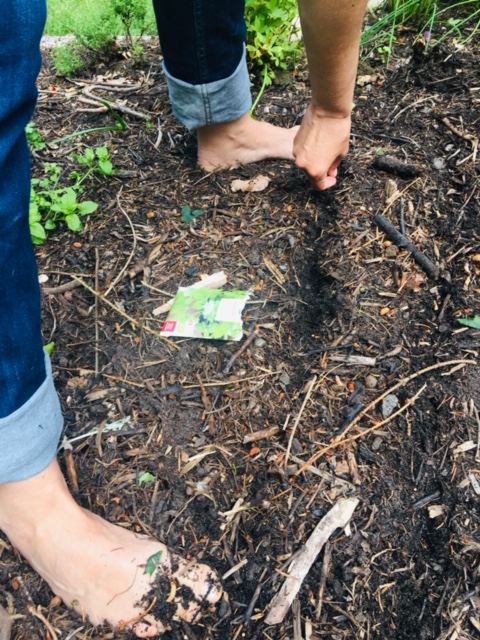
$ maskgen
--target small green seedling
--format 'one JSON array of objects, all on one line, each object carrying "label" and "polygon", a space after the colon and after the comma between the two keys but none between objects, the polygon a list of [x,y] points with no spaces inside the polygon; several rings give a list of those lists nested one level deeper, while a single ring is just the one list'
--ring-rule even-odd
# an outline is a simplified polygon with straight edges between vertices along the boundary
[{"label": "small green seedling", "polygon": [[55,347],[55,342],[53,341],[45,345],[44,346],[44,351],[50,356],[52,355]]},{"label": "small green seedling", "polygon": [[163,550],[161,550],[149,557],[145,566],[144,574],[152,576],[156,569],[160,561],[163,554]]},{"label": "small green seedling", "polygon": [[138,481],[138,485],[141,486],[143,484],[151,482],[155,480],[155,476],[149,472],[145,472],[139,477]]},{"label": "small green seedling", "polygon": [[27,137],[28,144],[32,149],[39,150],[44,149],[46,146],[43,137],[39,131],[37,130],[34,122],[29,122],[25,128],[26,137]]},{"label": "small green seedling", "polygon": [[192,209],[188,204],[182,208],[181,213],[181,220],[189,225],[194,220],[204,214],[204,210],[196,209],[192,210]]}]

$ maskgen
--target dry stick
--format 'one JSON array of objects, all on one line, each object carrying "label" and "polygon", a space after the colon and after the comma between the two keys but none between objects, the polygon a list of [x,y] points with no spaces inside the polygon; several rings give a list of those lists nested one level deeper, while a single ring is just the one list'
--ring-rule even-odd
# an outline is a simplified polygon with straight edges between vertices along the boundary
[{"label": "dry stick", "polygon": [[295,420],[289,440],[285,457],[285,462],[284,466],[287,467],[291,449],[292,443],[295,436],[296,430],[306,405],[311,395],[317,380],[316,374],[311,380],[303,402],[299,412]]},{"label": "dry stick", "polygon": [[260,577],[252,598],[245,612],[244,619],[243,621],[244,625],[248,625],[250,621],[251,616],[252,616],[255,605],[258,600],[259,596],[260,596],[263,585],[263,580],[267,571],[267,567],[265,567]]},{"label": "dry stick", "polygon": [[28,605],[28,611],[33,615],[43,622],[51,637],[51,640],[58,640],[58,637],[53,627],[49,621],[44,616],[39,609],[35,609],[34,605]]},{"label": "dry stick", "polygon": [[256,338],[258,334],[255,329],[245,341],[241,347],[236,353],[234,353],[227,363],[223,370],[223,373],[226,374],[229,372],[234,363],[247,349],[250,345]]},{"label": "dry stick", "polygon": [[[371,428],[351,438],[346,439],[345,436],[353,427],[381,401],[388,395],[403,387],[416,378],[431,371],[445,367],[460,364],[477,364],[476,361],[468,360],[452,360],[446,362],[438,363],[425,368],[405,378],[392,387],[387,390],[363,409],[347,427],[339,439],[335,439],[331,444],[325,447],[311,457],[301,468],[297,473],[298,474],[303,472],[327,452],[347,442],[355,440],[377,429],[385,423],[385,421],[376,424]],[[393,415],[386,419],[389,421],[407,408],[408,403]]]},{"label": "dry stick", "polygon": [[439,276],[440,272],[439,268],[418,249],[381,214],[376,214],[374,217],[374,221],[380,229],[388,235],[398,247],[407,249],[412,255],[415,260],[429,276],[436,279]]},{"label": "dry stick", "polygon": [[111,291],[122,278],[134,256],[137,244],[137,236],[131,220],[126,212],[120,204],[120,200],[121,190],[117,196],[117,201],[118,207],[123,214],[126,218],[129,224],[132,231],[133,239],[133,246],[129,256],[124,266],[113,282],[108,288],[106,292],[103,294],[106,298]]},{"label": "dry stick", "polygon": [[13,618],[4,607],[0,604],[0,640],[10,640]]},{"label": "dry stick", "polygon": [[316,621],[320,620],[322,611],[323,601],[324,592],[332,554],[332,545],[328,539],[325,545],[324,555],[321,572],[320,582],[318,594],[318,601],[316,609],[315,616]]},{"label": "dry stick", "polygon": [[270,610],[265,620],[266,624],[278,624],[282,623],[307,574],[319,553],[333,532],[338,528],[344,529],[352,516],[359,501],[357,498],[346,498],[338,501],[322,519],[317,525],[295,560],[291,563],[288,575],[280,590],[273,599]]},{"label": "dry stick", "polygon": [[113,303],[107,299],[98,291],[91,287],[79,277],[74,274],[67,274],[80,283],[83,287],[110,307],[135,326],[153,335],[175,349],[179,349],[179,346],[152,329],[147,325],[143,325],[137,320],[123,311]]},{"label": "dry stick", "polygon": [[[99,308],[100,302],[98,297],[95,297],[95,364],[94,362],[95,370],[95,376],[98,376],[99,370]],[[99,279],[98,275],[99,269],[99,254],[98,247],[95,247],[95,288],[98,292],[99,288]]]},{"label": "dry stick", "polygon": [[46,295],[52,295],[66,292],[72,290],[81,286],[79,282],[75,281],[71,281],[54,287],[41,287],[42,292]]}]

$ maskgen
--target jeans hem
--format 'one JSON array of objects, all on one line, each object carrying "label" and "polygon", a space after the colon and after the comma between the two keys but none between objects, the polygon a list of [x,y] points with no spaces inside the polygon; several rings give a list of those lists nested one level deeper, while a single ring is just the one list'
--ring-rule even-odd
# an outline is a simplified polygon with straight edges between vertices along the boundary
[{"label": "jeans hem", "polygon": [[238,119],[247,113],[252,105],[250,83],[245,54],[233,74],[227,78],[204,84],[193,85],[172,76],[168,71],[164,62],[163,67],[167,82],[174,116],[191,131],[205,126],[230,122]]},{"label": "jeans hem", "polygon": [[49,356],[45,356],[46,379],[29,400],[13,413],[6,417],[0,419],[0,484],[22,481],[38,474],[48,467],[55,457],[59,440],[63,427],[63,420],[59,400],[54,386]]}]

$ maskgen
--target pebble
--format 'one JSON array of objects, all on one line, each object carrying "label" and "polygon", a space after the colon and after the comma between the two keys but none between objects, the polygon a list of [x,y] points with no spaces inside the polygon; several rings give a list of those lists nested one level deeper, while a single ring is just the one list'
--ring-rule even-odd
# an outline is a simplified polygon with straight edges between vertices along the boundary
[{"label": "pebble", "polygon": [[254,346],[257,348],[261,348],[265,346],[266,344],[266,340],[262,338],[257,338],[254,343]]},{"label": "pebble", "polygon": [[282,385],[287,386],[290,384],[290,377],[287,372],[284,371],[280,376],[279,380]]},{"label": "pebble", "polygon": [[371,446],[372,451],[378,451],[380,448],[383,442],[383,440],[382,438],[377,436],[374,440]]},{"label": "pebble", "polygon": [[371,375],[367,375],[365,379],[365,384],[366,388],[372,389],[376,388],[378,384],[378,380],[375,376]]},{"label": "pebble", "polygon": [[389,394],[383,399],[382,404],[382,414],[384,419],[388,418],[393,412],[397,405],[398,405],[399,401],[397,396],[393,394]]}]

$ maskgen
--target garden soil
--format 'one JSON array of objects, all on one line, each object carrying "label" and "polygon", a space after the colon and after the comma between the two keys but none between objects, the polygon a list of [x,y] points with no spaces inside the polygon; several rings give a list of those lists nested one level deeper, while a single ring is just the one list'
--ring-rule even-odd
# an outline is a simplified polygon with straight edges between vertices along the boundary
[{"label": "garden soil", "polygon": [[[478,46],[429,48],[407,34],[387,68],[374,54],[359,66],[350,154],[342,164],[337,187],[325,193],[313,192],[306,176],[288,161],[274,161],[208,174],[196,165],[196,138],[173,119],[157,43],[149,42],[142,58],[130,57],[119,47],[75,79],[56,79],[48,52],[39,81],[39,104],[33,120],[47,142],[74,132],[117,123],[104,101],[125,120],[128,129],[81,135],[32,152],[33,176],[41,176],[45,161],[62,165],[61,184],[69,184],[69,173],[79,167],[72,154],[105,145],[117,172],[113,177],[94,176],[82,196],[100,204],[77,235],[61,226],[36,250],[43,291],[44,342],[55,342],[52,360],[71,450],[60,448],[59,458],[78,503],[130,530],[159,537],[179,553],[210,563],[223,577],[227,599],[194,627],[174,622],[165,639],[258,640],[434,640],[480,637],[479,538],[480,331],[460,324],[459,319],[480,314],[480,211],[479,202],[480,66]],[[5,539],[0,540],[0,603],[17,614],[11,636],[18,640],[99,640],[131,638],[131,632],[92,627],[65,607]],[[159,336],[166,314],[154,314],[177,290],[219,270],[226,272],[226,288],[252,291],[243,315],[244,342],[179,338],[166,340]],[[290,570],[290,563],[328,511],[346,496],[360,500],[346,529],[336,529],[302,581],[297,598],[280,625],[267,625],[264,618]],[[310,98],[307,75],[303,69],[270,87],[260,101],[256,116],[287,127],[298,124]],[[262,191],[233,191],[233,179],[252,180],[260,176],[268,178]],[[190,224],[181,219],[185,205],[203,212]],[[404,239],[380,228],[379,213]],[[118,430],[109,428],[120,420],[126,423]]]}]

